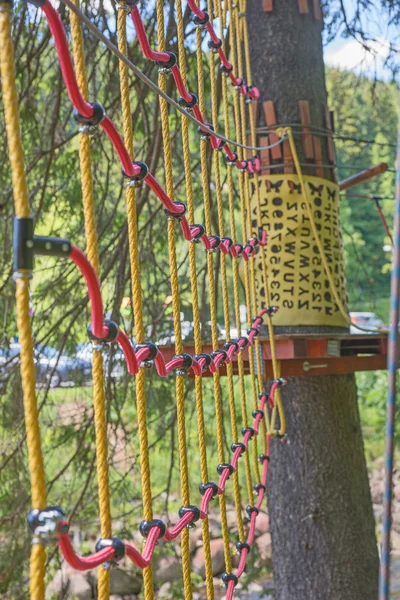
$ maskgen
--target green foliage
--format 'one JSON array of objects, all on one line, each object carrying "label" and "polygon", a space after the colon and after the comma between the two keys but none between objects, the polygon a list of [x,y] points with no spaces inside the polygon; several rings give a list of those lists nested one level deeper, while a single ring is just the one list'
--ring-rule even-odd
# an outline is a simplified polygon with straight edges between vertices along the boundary
[{"label": "green foliage", "polygon": [[[343,196],[341,202],[341,214],[350,310],[373,310],[388,323],[389,300],[391,253],[383,251],[383,246],[390,243],[379,217],[374,200]],[[346,136],[370,140],[384,144],[396,144],[397,126],[397,86],[355,76],[353,73],[336,69],[327,69],[327,85],[330,107],[334,111],[336,132]],[[395,148],[337,139],[336,146],[339,180],[346,178],[354,173],[353,169],[360,171],[381,162],[387,162],[390,169],[394,170]],[[359,186],[349,189],[350,193],[388,198],[380,203],[391,230],[393,225],[394,199],[394,173],[388,172]]]}]

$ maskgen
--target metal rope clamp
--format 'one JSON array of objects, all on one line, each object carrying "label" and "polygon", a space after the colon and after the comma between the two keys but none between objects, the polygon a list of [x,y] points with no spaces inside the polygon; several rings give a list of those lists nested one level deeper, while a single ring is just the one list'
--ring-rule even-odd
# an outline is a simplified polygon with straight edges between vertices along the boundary
[{"label": "metal rope clamp", "polygon": [[[32,509],[27,516],[27,523],[29,529],[33,535],[32,544],[37,544],[48,545],[56,542],[58,540],[60,533],[67,533],[69,527],[67,522],[66,524],[66,516],[62,509],[58,506],[47,506],[44,510],[36,509]],[[64,521],[64,524],[61,528],[60,526]]]},{"label": "metal rope clamp", "polygon": [[114,550],[114,555],[111,560],[107,561],[102,564],[103,568],[109,569],[125,556],[126,551],[124,542],[118,538],[112,537],[114,538],[103,538],[99,539],[95,546],[96,552],[99,552],[105,548],[112,547]]},{"label": "metal rope clamp", "polygon": [[86,117],[79,113],[80,112],[76,109],[73,110],[73,116],[75,121],[80,125],[79,132],[83,134],[94,134],[97,130],[98,126],[104,119],[106,115],[105,109],[100,103],[94,102],[95,103],[90,103],[93,109],[93,113],[90,117]]},{"label": "metal rope clamp", "polygon": [[178,376],[187,376],[189,371],[193,365],[193,361],[192,357],[188,354],[180,354],[173,357],[176,358],[180,358],[183,360],[183,364],[179,367],[176,368],[175,373]]},{"label": "metal rope clamp", "polygon": [[136,6],[139,2],[139,0],[116,0],[116,1],[118,5],[118,10],[122,10],[126,12],[129,15],[132,11],[135,5]]},{"label": "metal rope clamp", "polygon": [[145,162],[141,161],[133,161],[133,165],[140,168],[140,172],[135,176],[131,176],[127,175],[125,171],[122,168],[122,173],[128,180],[126,184],[127,187],[133,187],[138,188],[142,187],[144,179],[146,178],[149,172],[148,166]]},{"label": "metal rope clamp", "polygon": [[168,51],[164,52],[169,55],[170,59],[167,61],[156,60],[155,63],[159,68],[158,70],[159,74],[170,74],[170,70],[177,65],[177,56],[172,52]]}]

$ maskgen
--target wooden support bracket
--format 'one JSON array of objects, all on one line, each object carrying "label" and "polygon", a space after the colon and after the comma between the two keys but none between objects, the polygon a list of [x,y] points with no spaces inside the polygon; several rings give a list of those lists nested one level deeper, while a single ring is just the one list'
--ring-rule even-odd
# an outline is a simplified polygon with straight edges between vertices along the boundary
[{"label": "wooden support bracket", "polygon": [[[358,371],[381,370],[386,369],[387,361],[388,335],[384,334],[309,334],[275,335],[277,359],[281,362],[281,372],[283,377],[300,376],[317,376],[331,374],[353,373]],[[270,341],[266,338],[260,337],[263,376],[272,377],[272,366]],[[163,354],[168,361],[173,358],[175,351],[173,345],[162,347]],[[249,352],[247,348],[242,354],[245,374],[249,374]],[[184,348],[184,352],[193,355],[195,351],[193,343],[188,342]],[[204,343],[203,352],[210,353],[214,350],[211,343]],[[232,361],[233,371],[236,375],[238,369],[237,356]],[[219,372],[222,376],[226,375],[226,367],[222,367]],[[204,376],[213,376],[209,371]]]},{"label": "wooden support bracket", "polygon": [[381,163],[357,174],[353,175],[346,179],[339,182],[339,187],[341,191],[343,191],[356,186],[372,178],[385,172],[388,168],[388,163]]}]

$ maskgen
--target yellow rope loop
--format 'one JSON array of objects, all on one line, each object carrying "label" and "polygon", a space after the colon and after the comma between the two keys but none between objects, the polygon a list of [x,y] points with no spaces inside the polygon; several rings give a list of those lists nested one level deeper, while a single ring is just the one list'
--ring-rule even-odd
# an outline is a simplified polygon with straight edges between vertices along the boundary
[{"label": "yellow rope loop", "polygon": [[[129,186],[126,189],[126,198],[130,262],[135,336],[138,344],[144,343],[144,331],[142,297],[139,254],[135,187]],[[136,377],[136,398],[140,459],[141,478],[144,519],[149,520],[153,519],[151,479],[148,444],[145,383],[145,370],[141,367]],[[134,156],[133,139],[133,130],[131,116],[131,107],[129,93],[129,83],[128,70],[124,62],[119,61],[120,86],[123,120],[124,140],[132,160]],[[121,8],[118,12],[118,47],[123,54],[127,56],[126,22],[127,12]],[[151,565],[143,571],[144,581],[144,600],[154,600],[154,589]]]},{"label": "yellow rope loop", "polygon": [[[216,412],[217,445],[218,451],[218,460],[222,465],[225,461],[223,417],[222,402],[219,371],[217,370],[213,375],[215,408]],[[207,270],[209,282],[210,314],[213,351],[218,349],[217,309],[215,289],[214,266],[213,255],[210,251],[207,255]],[[210,196],[208,175],[207,152],[207,140],[200,140],[200,152],[201,172],[204,201],[204,209],[206,233],[211,236],[211,219]],[[231,573],[232,563],[229,544],[229,533],[227,521],[225,497],[219,494],[219,500],[221,519],[221,526],[224,545],[224,549],[225,563],[227,571]],[[197,61],[199,107],[204,115],[204,75],[202,49],[201,47],[202,39],[201,30],[198,28],[196,32],[196,37],[197,47],[196,51]]]},{"label": "yellow rope loop", "polygon": [[[214,160],[215,182],[217,204],[218,220],[218,234],[221,239],[225,236],[224,228],[223,206],[220,167],[220,154],[214,151]],[[220,258],[224,323],[227,341],[230,341],[230,326],[229,303],[229,297],[226,268],[226,255],[221,253]],[[232,364],[227,364],[228,393],[232,438],[234,442],[238,442],[238,433],[235,401]],[[239,538],[242,543],[244,540],[244,532],[241,505],[241,498],[238,469],[233,475],[234,495],[236,515],[237,517]],[[210,74],[212,106],[212,116],[213,124],[216,124],[218,119],[218,107],[215,74],[215,55],[211,51],[210,56]]]},{"label": "yellow rope loop", "polygon": [[[19,272],[16,282],[16,294],[17,324],[21,349],[21,374],[28,453],[31,484],[32,508],[44,509],[46,505],[46,486],[38,416],[38,409],[35,388],[35,372],[33,356],[33,343],[29,312],[29,272]],[[12,16],[10,4],[0,3],[0,68],[8,147],[11,167],[15,213],[17,217],[27,218],[30,214],[18,108],[19,104],[16,86],[16,77],[12,36]],[[45,548],[39,544],[32,545],[30,565],[30,596],[32,600],[43,600],[45,595],[45,575],[46,553]]]},{"label": "yellow rope loop", "polygon": [[[94,419],[96,437],[96,450],[99,508],[101,531],[102,538],[111,538],[112,532],[109,482],[106,401],[104,386],[104,374],[102,354],[95,348],[92,357]],[[99,259],[94,200],[92,170],[90,140],[87,134],[81,133],[79,143],[79,155],[81,174],[82,197],[88,258],[95,270],[99,275]],[[88,91],[82,33],[79,17],[72,12],[70,16],[73,55],[78,85],[83,96],[87,101]],[[109,570],[102,567],[99,572],[98,589],[99,600],[107,600],[110,594],[109,583]],[[79,8],[79,0],[73,1]]]},{"label": "yellow rope loop", "polygon": [[[240,197],[242,235],[245,242],[249,237],[247,214],[249,217],[248,177],[248,173],[238,173]],[[251,317],[255,312],[255,290],[253,286],[255,281],[252,275],[252,270],[254,267],[253,259],[248,262],[244,262],[245,295],[248,326],[251,327]],[[232,58],[232,63],[237,69],[237,73],[239,77],[243,76],[242,60],[240,44],[238,8],[236,4],[231,13],[232,24],[230,30],[230,36],[231,48],[237,48],[237,58],[234,52]],[[243,96],[234,95],[234,113],[235,127],[240,141],[246,138],[245,106]],[[258,397],[254,363],[254,357],[252,348],[249,348],[248,352],[253,404],[254,409],[258,409]],[[261,480],[260,468],[258,458],[258,446],[257,439],[253,438],[253,460],[257,483]],[[239,157],[242,161],[245,158],[243,150],[239,148]],[[259,353],[258,339],[256,338],[255,348],[257,353]],[[265,425],[263,422],[263,434]]]},{"label": "yellow rope loop", "polygon": [[[238,366],[239,388],[242,420],[243,428],[248,426],[246,395],[244,373],[243,356],[240,352],[237,358]],[[234,303],[235,320],[238,336],[241,336],[240,305],[239,292],[239,281],[238,262],[233,259],[232,264],[233,291]],[[227,171],[228,199],[230,230],[230,235],[232,239],[237,239],[235,217],[233,175],[230,167]],[[225,131],[225,136],[228,137],[230,133],[229,114],[229,105],[227,85],[227,80],[224,76],[222,79],[222,90],[223,112]],[[245,464],[246,484],[249,503],[252,503],[253,497],[252,479],[251,474],[249,453],[247,451],[244,456]],[[228,3],[224,3],[223,17],[226,23],[226,16],[228,8]],[[230,42],[231,51],[233,51],[232,40],[232,31],[230,27]],[[235,59],[231,56],[231,62]]]}]

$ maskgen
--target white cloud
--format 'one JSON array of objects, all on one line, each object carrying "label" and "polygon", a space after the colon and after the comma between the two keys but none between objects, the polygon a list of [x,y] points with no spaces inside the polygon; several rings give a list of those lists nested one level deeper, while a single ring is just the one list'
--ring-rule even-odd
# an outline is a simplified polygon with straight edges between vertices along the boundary
[{"label": "white cloud", "polygon": [[350,70],[369,76],[373,76],[384,77],[384,62],[388,55],[389,49],[389,43],[383,39],[379,39],[373,42],[368,43],[369,51],[360,43],[355,39],[343,41],[340,45],[336,42],[327,46],[324,53],[325,63],[329,66]]}]

